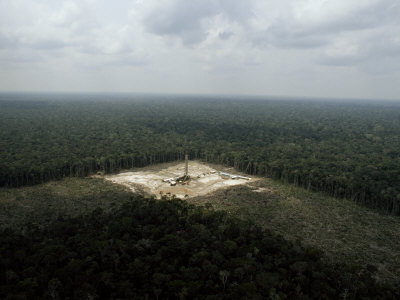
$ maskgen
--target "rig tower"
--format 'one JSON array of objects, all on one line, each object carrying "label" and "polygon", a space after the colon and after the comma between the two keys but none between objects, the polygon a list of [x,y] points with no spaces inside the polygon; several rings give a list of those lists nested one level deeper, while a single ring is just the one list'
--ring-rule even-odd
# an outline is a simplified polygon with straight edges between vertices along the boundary
[{"label": "rig tower", "polygon": [[182,184],[189,184],[190,180],[190,176],[188,174],[188,154],[186,150],[185,155],[185,166],[184,175],[176,179],[176,182]]},{"label": "rig tower", "polygon": [[184,178],[188,178],[188,153],[186,150],[185,155],[185,167]]}]

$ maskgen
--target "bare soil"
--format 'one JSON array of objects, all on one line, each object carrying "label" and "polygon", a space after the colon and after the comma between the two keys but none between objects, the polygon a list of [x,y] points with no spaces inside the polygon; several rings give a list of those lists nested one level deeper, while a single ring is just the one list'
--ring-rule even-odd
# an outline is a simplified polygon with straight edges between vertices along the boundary
[{"label": "bare soil", "polygon": [[[163,195],[174,195],[178,198],[186,198],[204,195],[208,194],[222,188],[231,186],[249,184],[259,179],[246,176],[249,180],[241,178],[232,179],[226,176],[221,176],[219,172],[230,172],[231,169],[220,167],[214,167],[198,161],[189,161],[189,172],[190,180],[183,184],[178,183],[174,186],[163,180],[167,179],[180,177],[184,175],[185,163],[167,164],[162,168],[158,165],[153,168],[149,167],[140,170],[105,176],[106,180],[129,187],[133,192],[143,192],[155,196],[159,198]],[[232,175],[242,175],[235,171]]]}]

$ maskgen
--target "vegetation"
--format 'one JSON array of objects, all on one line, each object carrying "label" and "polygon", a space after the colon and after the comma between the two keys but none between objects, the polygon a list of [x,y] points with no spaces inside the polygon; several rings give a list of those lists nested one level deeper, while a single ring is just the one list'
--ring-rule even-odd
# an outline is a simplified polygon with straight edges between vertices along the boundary
[{"label": "vegetation", "polygon": [[31,224],[24,234],[7,229],[0,231],[0,297],[4,299],[31,299],[38,298],[51,299],[66,298],[83,299],[90,298],[111,299],[121,298],[152,299],[216,299],[241,298],[262,299],[266,297],[273,299],[337,299],[342,296],[348,299],[394,299],[400,295],[376,284],[373,278],[373,269],[348,268],[340,265],[332,266],[320,261],[321,254],[316,250],[288,242],[281,237],[262,230],[254,224],[230,217],[226,213],[192,205],[176,199],[159,201],[138,197],[107,213],[97,208],[91,214],[72,218],[60,218],[43,228]]},{"label": "vegetation", "polygon": [[319,193],[308,191],[298,187],[291,186],[269,179],[262,179],[249,186],[238,186],[218,191],[213,194],[200,197],[186,199],[191,203],[198,205],[212,204],[215,209],[227,211],[231,214],[246,220],[250,220],[276,234],[282,235],[285,239],[293,241],[300,240],[305,244],[321,250],[324,254],[323,260],[329,263],[338,262],[345,264],[356,264],[366,267],[370,265],[377,269],[375,277],[379,282],[384,282],[400,290],[400,232],[400,219],[396,216],[389,216],[365,207],[361,207],[353,202],[347,200],[335,198]]},{"label": "vegetation", "polygon": [[400,142],[398,137],[400,132],[400,106],[396,103],[349,103],[298,101],[272,101],[204,98],[200,99],[160,99],[156,97],[132,97],[34,95],[2,94],[0,101],[0,186],[16,186],[29,185],[69,176],[83,176],[100,171],[108,173],[122,169],[175,160],[183,157],[185,149],[190,149],[190,157],[232,166],[250,174],[264,175],[313,190],[322,191],[336,197],[343,197],[399,215],[400,211]]},{"label": "vegetation", "polygon": [[25,231],[27,224],[34,224],[40,228],[51,222],[56,220],[59,216],[68,217],[73,217],[88,213],[96,208],[100,208],[106,212],[118,207],[123,203],[128,201],[132,195],[130,191],[126,190],[122,187],[101,179],[88,177],[82,178],[73,178],[75,177],[57,181],[53,181],[38,185],[18,188],[4,188],[0,189],[0,229],[9,228]]},{"label": "vegetation", "polygon": [[[375,276],[377,280],[400,290],[400,265],[398,259],[400,255],[400,221],[398,217],[381,214],[371,209],[365,208],[347,200],[329,197],[321,193],[316,193],[268,179],[262,179],[253,183],[251,187],[243,186],[220,190],[212,194],[195,198],[189,198],[185,201],[198,205],[212,204],[215,209],[226,211],[230,214],[255,223],[263,228],[294,242],[299,239],[305,244],[321,250],[324,254],[323,259],[329,263],[354,264],[365,267],[370,265],[377,269]],[[26,233],[29,223],[41,228],[61,217],[68,218],[90,213],[99,206],[106,213],[131,199],[132,193],[119,185],[112,184],[105,180],[87,177],[81,178],[72,177],[33,186],[17,188],[0,188],[0,229],[10,228]],[[159,168],[159,165],[145,167],[149,171]]]}]

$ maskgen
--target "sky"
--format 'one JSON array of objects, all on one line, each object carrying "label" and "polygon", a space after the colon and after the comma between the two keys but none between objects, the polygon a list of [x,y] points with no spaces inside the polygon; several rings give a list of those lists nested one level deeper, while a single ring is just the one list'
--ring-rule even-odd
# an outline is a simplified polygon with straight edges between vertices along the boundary
[{"label": "sky", "polygon": [[400,99],[400,0],[154,0],[67,0],[0,0],[0,91],[95,92],[108,92],[261,95],[273,96],[384,99]]}]

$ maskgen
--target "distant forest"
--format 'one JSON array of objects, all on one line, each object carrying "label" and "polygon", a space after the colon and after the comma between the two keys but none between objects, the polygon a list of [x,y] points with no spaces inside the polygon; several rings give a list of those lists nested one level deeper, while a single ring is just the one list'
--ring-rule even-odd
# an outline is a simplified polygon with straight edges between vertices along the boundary
[{"label": "distant forest", "polygon": [[349,198],[359,203],[395,214],[400,216],[400,104],[395,102],[348,102],[293,100],[274,100],[181,96],[171,97],[92,95],[54,95],[0,94],[0,186],[16,187],[35,184],[68,176],[85,176],[98,172],[112,173],[124,169],[183,159],[185,150],[189,150],[190,158],[227,165],[252,175],[266,176],[312,190],[321,191],[333,196]]}]

